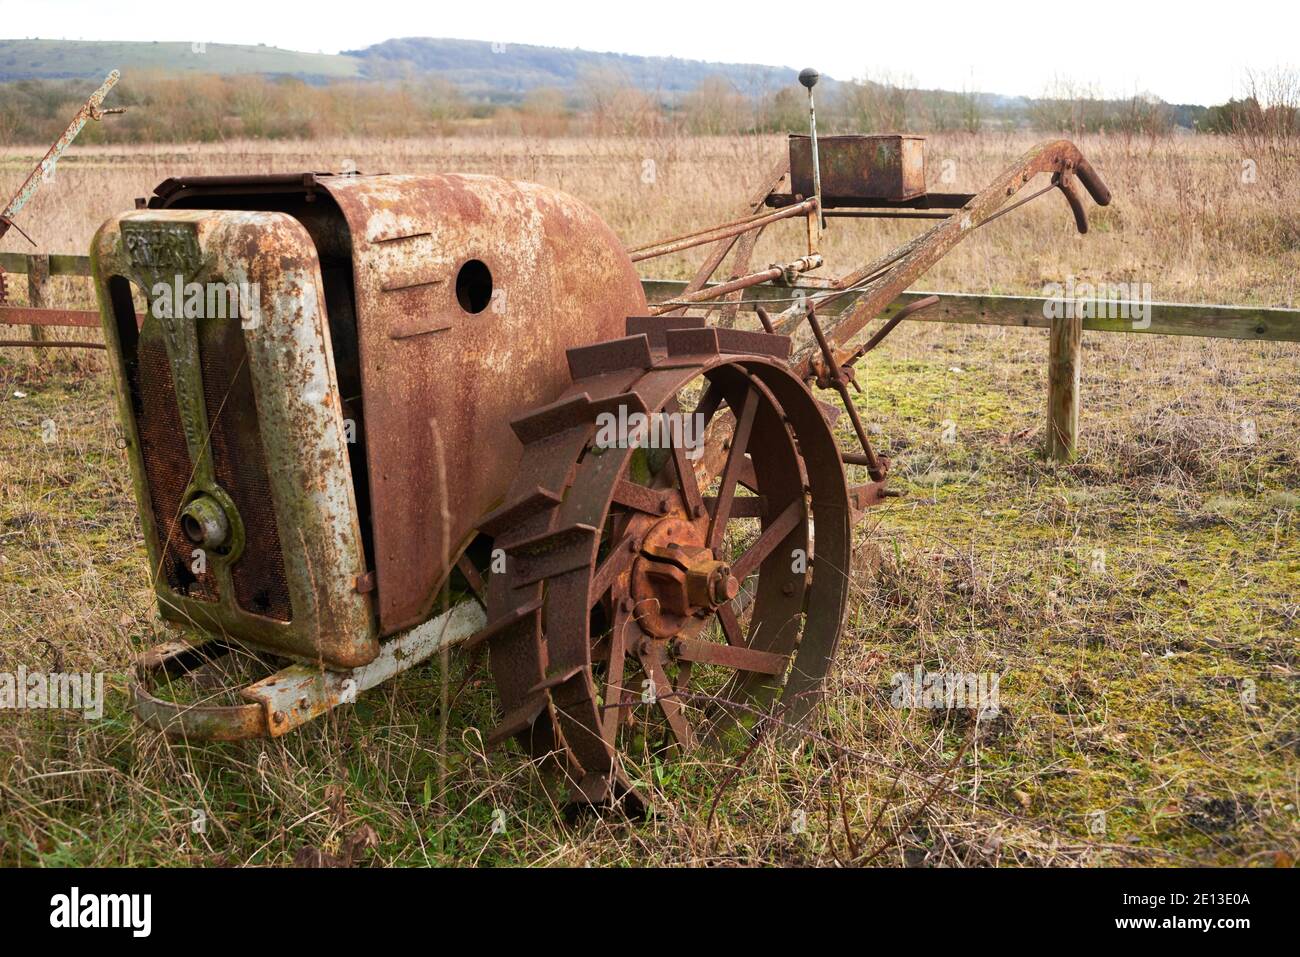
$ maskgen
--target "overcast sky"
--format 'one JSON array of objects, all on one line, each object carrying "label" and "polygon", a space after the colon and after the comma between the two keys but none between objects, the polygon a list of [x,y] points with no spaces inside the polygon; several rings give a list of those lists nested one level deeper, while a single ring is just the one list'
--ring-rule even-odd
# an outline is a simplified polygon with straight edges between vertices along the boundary
[{"label": "overcast sky", "polygon": [[1058,78],[1094,86],[1107,96],[1151,92],[1168,101],[1213,104],[1241,92],[1245,73],[1300,63],[1300,0],[1157,3],[1140,0],[1078,0],[1068,3],[855,0],[851,2],[699,0],[422,0],[362,0],[358,2],[251,0],[188,3],[167,0],[0,0],[0,33],[7,37],[197,41],[271,45],[310,52],[355,49],[390,38],[413,36],[449,37],[733,62],[816,67],[835,78],[884,77],[909,80],[918,86],[1030,95],[1044,94]]}]

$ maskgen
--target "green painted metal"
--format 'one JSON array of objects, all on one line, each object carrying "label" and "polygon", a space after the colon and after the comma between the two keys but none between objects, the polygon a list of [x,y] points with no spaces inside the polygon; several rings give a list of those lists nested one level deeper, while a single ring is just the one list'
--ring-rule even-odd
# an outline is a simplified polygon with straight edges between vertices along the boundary
[{"label": "green painted metal", "polygon": [[[50,275],[91,276],[91,265],[89,256],[66,254],[55,254],[49,256]],[[29,271],[30,254],[13,252],[2,252],[0,256],[0,268],[9,273],[24,274]]]}]

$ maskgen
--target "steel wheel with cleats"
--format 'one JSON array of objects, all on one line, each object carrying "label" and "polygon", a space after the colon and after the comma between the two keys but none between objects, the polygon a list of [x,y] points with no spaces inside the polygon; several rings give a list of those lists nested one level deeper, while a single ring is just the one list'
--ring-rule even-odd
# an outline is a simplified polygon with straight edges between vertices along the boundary
[{"label": "steel wheel with cleats", "polygon": [[[783,366],[789,343],[784,337],[696,328],[676,330],[651,325],[646,333],[569,352],[574,384],[560,400],[513,423],[525,449],[510,498],[484,525],[505,555],[505,573],[494,576],[488,593],[491,666],[505,714],[489,743],[514,736],[533,756],[557,758],[575,786],[574,800],[593,803],[644,802],[634,783],[645,758],[665,751],[743,745],[764,715],[775,715],[783,731],[801,726],[815,707],[841,631],[848,591],[849,509],[844,474],[830,429],[809,392]],[[639,414],[662,425],[637,447],[608,442],[599,425],[636,421]],[[690,447],[697,422],[707,423],[707,443]]]}]

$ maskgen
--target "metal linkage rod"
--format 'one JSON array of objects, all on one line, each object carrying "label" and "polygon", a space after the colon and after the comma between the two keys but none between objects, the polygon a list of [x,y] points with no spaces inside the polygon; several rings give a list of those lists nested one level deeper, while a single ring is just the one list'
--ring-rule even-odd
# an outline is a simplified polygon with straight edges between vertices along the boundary
[{"label": "metal linkage rod", "polygon": [[47,152],[0,213],[0,238],[12,226],[22,232],[13,222],[13,218],[25,205],[35,193],[41,184],[52,176],[58,159],[78,135],[88,121],[95,120],[108,113],[121,113],[121,109],[101,110],[103,101],[120,77],[119,71],[114,70],[107,77],[102,85],[94,92],[73,117],[63,133]]},{"label": "metal linkage rod", "polygon": [[822,263],[822,258],[819,254],[800,258],[791,263],[771,266],[767,269],[744,276],[691,293],[684,294],[675,299],[660,303],[650,310],[650,315],[661,315],[690,304],[711,301],[755,285],[783,279],[789,281],[792,276],[818,268]]},{"label": "metal linkage rod", "polygon": [[809,213],[817,208],[815,200],[808,200],[796,205],[769,213],[762,214],[674,239],[663,241],[631,251],[630,257],[634,263],[655,258],[735,236],[780,220]]},{"label": "metal linkage rod", "polygon": [[[884,479],[885,471],[870,444],[865,427],[849,394],[847,377],[837,361],[813,309],[807,312],[806,317],[826,365],[826,378],[830,386],[838,393],[849,416],[863,451],[863,458],[861,464],[865,465],[872,480],[878,483]],[[842,456],[846,462],[850,460]]]}]

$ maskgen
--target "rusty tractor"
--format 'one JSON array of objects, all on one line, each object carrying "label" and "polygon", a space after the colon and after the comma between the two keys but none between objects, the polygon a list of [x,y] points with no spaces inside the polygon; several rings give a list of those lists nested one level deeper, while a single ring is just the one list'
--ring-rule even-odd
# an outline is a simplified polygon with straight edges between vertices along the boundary
[{"label": "rusty tractor", "polygon": [[[501,710],[487,744],[515,739],[526,753],[561,770],[577,803],[640,805],[645,799],[633,767],[661,749],[734,748],[769,732],[796,736],[817,708],[847,613],[853,521],[888,497],[888,468],[849,398],[854,364],[927,298],[898,309],[894,300],[962,237],[1025,201],[1014,196],[1040,175],[1066,196],[1081,231],[1087,227],[1080,185],[1104,206],[1109,192],[1074,144],[1059,140],[1032,149],[979,194],[927,193],[922,139],[905,136],[816,136],[812,71],[804,71],[812,121],[738,220],[629,251],[590,208],[557,190],[486,176],[317,174],[169,178],[140,209],[111,218],[93,238],[94,275],[159,612],[176,634],[137,660],[133,707],[143,722],[190,741],[281,735],[447,648],[486,650]],[[817,278],[819,237],[831,218],[933,218],[932,226],[888,255],[837,278]],[[678,298],[649,306],[634,263],[708,244],[706,262]],[[748,264],[759,232],[787,218],[803,222],[797,258],[753,271]],[[794,287],[783,311],[757,304],[755,328],[741,328],[745,289]],[[815,397],[814,387],[837,393],[857,447],[840,448],[833,426],[842,410]],[[853,303],[830,318],[824,304],[848,295]],[[880,327],[860,346],[852,340],[879,316]],[[730,278],[711,281],[730,254]]]}]

